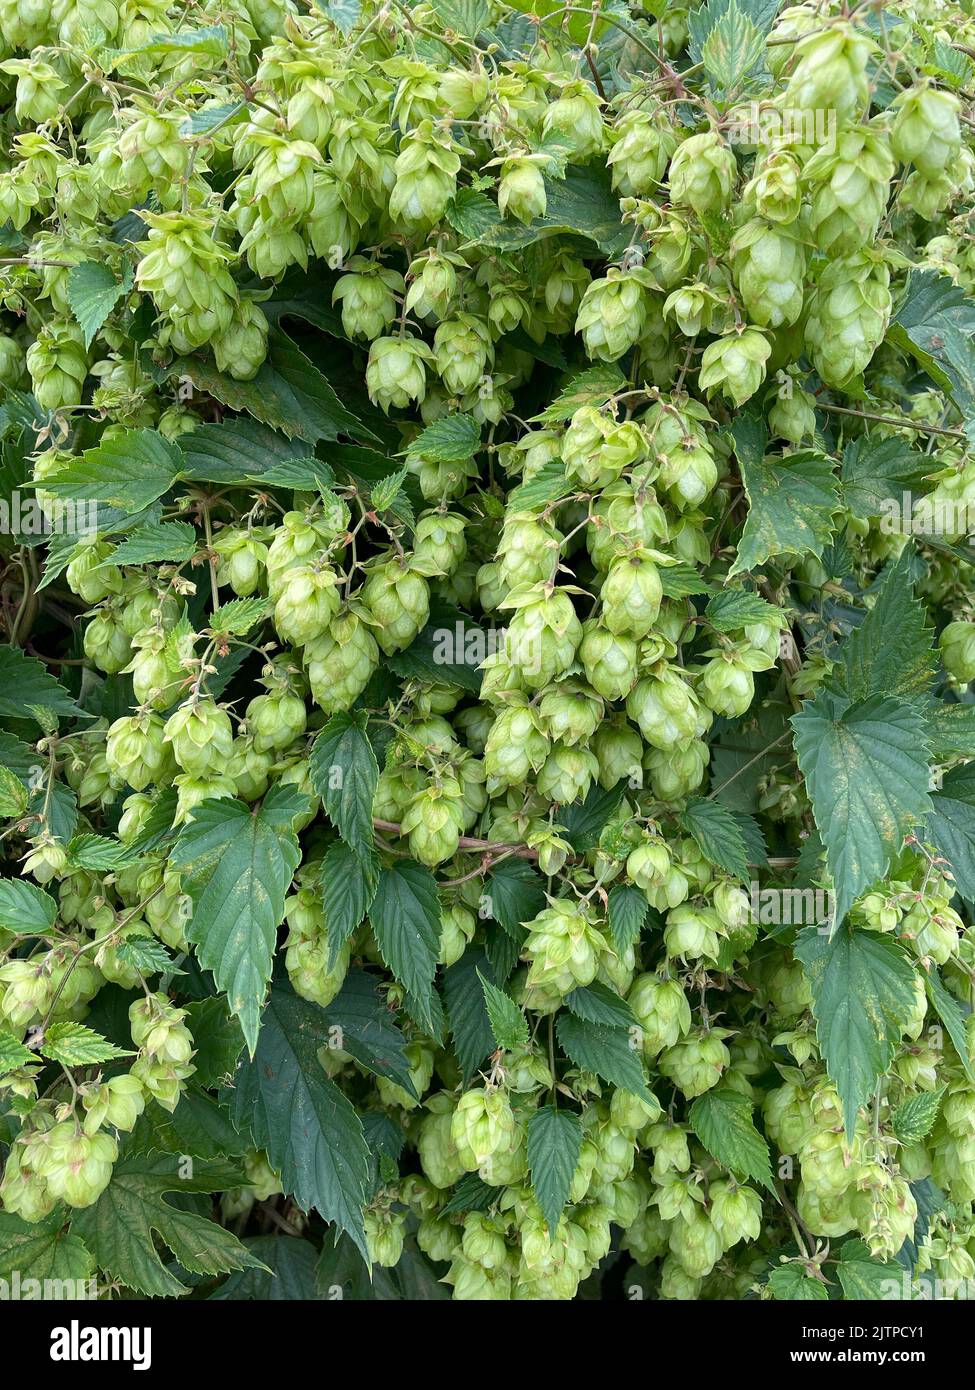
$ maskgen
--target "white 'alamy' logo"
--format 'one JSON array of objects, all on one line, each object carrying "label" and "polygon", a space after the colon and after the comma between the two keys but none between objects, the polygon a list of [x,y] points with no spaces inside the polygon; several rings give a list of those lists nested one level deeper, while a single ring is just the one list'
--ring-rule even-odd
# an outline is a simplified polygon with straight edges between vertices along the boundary
[{"label": "white 'alamy' logo", "polygon": [[152,1359],[151,1348],[152,1329],[148,1327],[83,1326],[75,1319],[66,1326],[55,1327],[51,1333],[50,1360],[61,1362],[131,1362],[134,1370],[142,1371],[150,1368]]}]

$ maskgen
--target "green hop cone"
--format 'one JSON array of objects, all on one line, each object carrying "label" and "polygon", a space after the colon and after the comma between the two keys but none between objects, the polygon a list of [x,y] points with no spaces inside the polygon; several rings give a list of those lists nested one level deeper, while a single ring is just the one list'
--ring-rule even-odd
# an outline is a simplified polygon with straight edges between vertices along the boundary
[{"label": "green hop cone", "polygon": [[522,154],[507,157],[502,161],[498,191],[498,207],[503,217],[509,215],[526,224],[546,214],[547,198],[544,177],[544,170],[549,161],[545,155]]},{"label": "green hop cone", "polygon": [[500,786],[516,786],[527,781],[531,774],[541,768],[549,752],[549,741],[538,725],[538,716],[534,710],[526,705],[510,704],[500,710],[487,737],[484,753],[484,765],[489,779]]},{"label": "green hop cone", "polygon": [[687,138],[677,148],[671,160],[669,177],[671,201],[676,204],[686,204],[700,217],[721,212],[729,203],[737,175],[737,166],[733,152],[717,132],[713,130]]},{"label": "green hop cone", "polygon": [[702,356],[699,383],[701,388],[711,394],[718,390],[736,406],[742,405],[756,393],[765,378],[767,361],[771,352],[771,344],[766,336],[754,328],[746,328],[726,335],[708,345]]},{"label": "green hop cone", "polygon": [[816,429],[815,398],[789,378],[776,393],[774,402],[768,413],[768,423],[771,433],[796,446],[813,437]]},{"label": "green hop cone", "polygon": [[621,715],[603,722],[593,735],[591,747],[597,758],[599,784],[607,791],[612,789],[622,780],[627,780],[633,788],[643,784],[641,761],[643,745],[638,733]]},{"label": "green hop cone", "polygon": [[228,585],[238,597],[249,597],[259,589],[267,564],[268,550],[265,541],[267,532],[239,530],[235,527],[228,527],[215,538],[212,547],[217,556],[217,581],[220,586]]},{"label": "green hop cone", "polygon": [[304,658],[312,697],[315,703],[327,713],[349,709],[365,688],[380,663],[379,647],[369,628],[358,615],[350,611],[342,611],[332,620],[328,631],[304,648]]},{"label": "green hop cone", "polygon": [[541,723],[545,733],[549,739],[570,746],[587,743],[592,739],[599,725],[603,709],[602,701],[580,681],[567,680],[552,687],[543,694],[538,706]]},{"label": "green hop cone", "polygon": [[166,742],[166,728],[160,714],[148,713],[140,715],[120,717],[108,729],[105,753],[107,766],[111,774],[121,783],[126,783],[138,793],[153,784],[167,785],[175,771],[171,749]]},{"label": "green hop cone", "polygon": [[817,248],[827,256],[849,256],[874,240],[887,206],[891,179],[895,171],[895,162],[885,139],[881,134],[861,126],[842,132],[836,144],[817,150],[805,166],[803,178],[811,193],[809,228]]},{"label": "green hop cone", "polygon": [[775,662],[765,654],[747,646],[708,653],[712,658],[703,668],[696,682],[696,688],[704,703],[713,711],[728,718],[736,718],[744,714],[750,706],[754,697],[754,685],[753,672],[772,668]]},{"label": "green hop cone", "polygon": [[318,894],[312,890],[303,888],[288,898],[285,905],[285,916],[289,927],[285,955],[285,966],[296,993],[324,1008],[337,996],[344,982],[350,960],[350,945],[346,942],[340,947],[334,965],[329,967],[331,952],[328,944],[324,915]]},{"label": "green hop cone", "polygon": [[573,661],[582,637],[582,628],[569,596],[562,591],[542,585],[520,587],[504,600],[502,606],[515,610],[507,632],[506,652],[508,660],[528,688],[538,690],[566,671]]},{"label": "green hop cone", "polygon": [[626,861],[626,872],[631,881],[644,890],[652,889],[666,880],[671,868],[671,856],[664,841],[657,837],[649,838],[635,847],[629,854]]},{"label": "green hop cone", "polygon": [[873,252],[863,251],[853,256],[831,261],[824,268],[812,294],[805,331],[806,346],[814,366],[827,385],[842,389],[866,368],[885,335],[891,314],[890,274],[886,265]]},{"label": "green hop cone", "polygon": [[594,566],[604,574],[615,557],[627,553],[633,544],[651,549],[668,540],[669,531],[666,513],[658,501],[652,486],[647,481],[631,482],[622,479],[605,487],[592,508],[591,523],[586,532],[586,541]]},{"label": "green hop cone", "polygon": [[678,981],[674,979],[663,979],[659,975],[648,973],[639,976],[634,980],[626,999],[637,1020],[640,1031],[639,1042],[647,1057],[655,1057],[664,1049],[673,1047],[691,1028],[691,1012],[689,1003]]},{"label": "green hop cone", "polygon": [[795,48],[796,60],[783,98],[786,109],[808,112],[835,113],[835,118],[841,120],[857,117],[865,110],[869,100],[869,82],[867,66],[872,47],[871,41],[846,21],[838,21],[825,28],[801,38]]},{"label": "green hop cone", "polygon": [[750,318],[759,326],[775,328],[795,323],[802,311],[805,253],[801,242],[782,227],[755,219],[741,227],[732,240],[729,253],[743,304]]},{"label": "green hop cone", "polygon": [[599,765],[594,753],[584,748],[556,745],[551,750],[538,774],[537,789],[540,794],[557,805],[564,805],[584,799],[598,774]]},{"label": "green hop cone", "polygon": [[542,124],[542,135],[553,136],[558,144],[567,150],[571,160],[575,162],[585,161],[603,148],[605,136],[600,99],[588,82],[583,80],[571,80],[563,84],[558,99],[546,107]]},{"label": "green hop cone", "polygon": [[456,852],[463,823],[460,782],[451,777],[445,777],[438,783],[425,788],[413,799],[402,818],[401,832],[409,836],[410,850],[414,858],[429,867],[434,867],[452,858]]},{"label": "green hop cone", "polygon": [[405,1234],[404,1227],[407,1213],[385,1212],[367,1210],[364,1215],[364,1225],[370,1261],[383,1267],[393,1267],[398,1263],[403,1251]]},{"label": "green hop cone", "polygon": [[624,699],[632,689],[637,679],[637,645],[630,637],[613,633],[597,619],[589,619],[583,626],[583,635],[579,650],[579,658],[583,665],[588,682],[599,695],[612,701]]},{"label": "green hop cone", "polygon": [[340,608],[337,573],[330,568],[318,565],[305,565],[290,569],[276,586],[277,596],[274,611],[275,628],[282,639],[300,646],[310,643],[327,631],[330,623]]},{"label": "green hop cone", "polygon": [[244,298],[236,306],[232,320],[227,329],[213,338],[211,343],[217,367],[220,371],[228,373],[237,380],[247,381],[255,377],[267,354],[268,321],[260,308],[254,301]]},{"label": "green hop cone", "polygon": [[432,350],[421,340],[409,335],[398,337],[378,337],[371,343],[366,373],[366,383],[370,399],[388,413],[390,407],[405,408],[414,402],[422,403],[426,397],[427,387],[426,371],[433,358]]},{"label": "green hop cone", "polygon": [[304,734],[307,718],[304,700],[284,688],[256,697],[250,701],[245,712],[246,723],[253,736],[255,748],[260,752],[279,751],[287,749]]},{"label": "green hop cone", "polygon": [[450,575],[461,565],[467,554],[467,544],[465,536],[466,519],[458,514],[440,511],[425,514],[418,519],[414,533],[411,567],[418,573],[428,577],[433,577]]},{"label": "green hop cone", "polygon": [[551,1012],[560,999],[577,987],[590,984],[598,972],[600,955],[607,949],[605,939],[593,922],[587,909],[565,899],[544,910],[526,925],[528,933],[524,948],[530,964],[526,985],[526,1001],[532,1007],[539,1007],[533,993],[556,995],[552,1008],[541,1008],[540,1012]]},{"label": "green hop cone", "polygon": [[221,773],[231,757],[233,741],[233,731],[229,715],[211,700],[203,699],[189,702],[176,710],[165,723],[164,739],[171,744],[176,761],[184,772],[201,779]]},{"label": "green hop cone", "polygon": [[118,1146],[114,1138],[103,1132],[87,1136],[72,1120],[66,1120],[49,1131],[39,1174],[45,1179],[50,1194],[70,1207],[83,1208],[93,1204],[108,1185],[118,1153]]},{"label": "green hop cone", "polygon": [[654,747],[665,751],[684,743],[697,735],[700,716],[700,707],[691,688],[678,669],[661,664],[650,673],[640,679],[628,697],[626,703],[627,715],[637,723],[646,740]]},{"label": "green hop cone", "polygon": [[726,1029],[700,1029],[692,1031],[689,1035],[661,1053],[657,1061],[658,1070],[679,1089],[686,1098],[692,1099],[717,1085],[730,1060],[730,1054],[723,1040],[728,1034]]},{"label": "green hop cone", "polygon": [[413,569],[408,559],[391,559],[374,568],[360,592],[360,598],[375,621],[377,642],[384,652],[390,654],[406,648],[425,624],[429,615],[430,594],[427,580]]},{"label": "green hop cone", "polygon": [[699,959],[716,960],[721,939],[726,933],[725,926],[715,911],[708,907],[699,907],[688,903],[674,907],[668,914],[664,935],[664,946],[670,959],[678,958],[686,962]]},{"label": "green hop cone", "polygon": [[42,409],[54,410],[79,406],[88,370],[88,359],[79,328],[75,324],[51,322],[43,326],[26,353],[26,363],[31,379],[33,395]]},{"label": "green hop cone", "polygon": [[456,179],[461,161],[448,132],[426,119],[404,138],[395,163],[395,184],[389,197],[389,215],[411,231],[428,229],[442,217],[456,189]]},{"label": "green hop cone", "polygon": [[670,159],[677,147],[676,137],[661,111],[633,108],[625,112],[617,121],[612,131],[613,145],[607,159],[612,175],[613,187],[622,196],[638,197],[651,195],[663,177]]},{"label": "green hop cone", "polygon": [[653,279],[649,272],[640,268],[626,270],[613,266],[604,278],[592,281],[584,293],[575,324],[575,331],[582,334],[586,351],[590,358],[610,362],[618,360],[640,339],[646,326],[648,307],[648,290],[653,287]]},{"label": "green hop cone", "polygon": [[939,645],[945,668],[952,677],[962,685],[967,685],[975,679],[975,623],[964,621],[956,621],[948,624],[940,634]]},{"label": "green hop cone", "polygon": [[612,560],[600,590],[600,598],[602,605],[602,623],[614,634],[640,639],[649,635],[659,615],[662,598],[662,587],[658,569],[651,555],[640,548]]},{"label": "green hop cone", "polygon": [[496,1153],[510,1144],[515,1132],[515,1119],[506,1095],[502,1090],[481,1088],[465,1092],[458,1102],[450,1122],[450,1135],[464,1170],[472,1173]]},{"label": "green hop cone", "polygon": [[904,164],[912,164],[922,176],[933,181],[949,169],[956,159],[961,146],[961,131],[959,121],[959,100],[955,94],[924,85],[900,93],[889,108],[896,113],[890,136],[891,148],[897,159]]},{"label": "green hop cone", "polygon": [[483,320],[470,313],[459,313],[441,323],[435,331],[433,350],[436,369],[448,392],[463,396],[477,388],[485,374],[492,369],[494,361],[494,349],[490,329]]},{"label": "green hop cone", "polygon": [[105,562],[115,549],[110,542],[94,540],[83,544],[67,566],[66,577],[69,587],[89,604],[93,605],[112,594],[118,594],[123,586],[123,575],[116,567]]},{"label": "green hop cone", "polygon": [[455,296],[458,282],[458,270],[466,268],[463,258],[455,254],[432,248],[415,259],[410,265],[408,275],[409,285],[405,302],[406,309],[424,319],[439,319],[445,317],[449,306]]},{"label": "green hop cone", "polygon": [[509,589],[521,585],[547,581],[551,578],[558,561],[558,535],[552,526],[529,519],[515,518],[505,523],[498,547],[500,581]]},{"label": "green hop cone", "polygon": [[332,296],[332,304],[341,304],[343,329],[350,338],[378,339],[395,319],[397,312],[397,296],[404,293],[405,283],[400,273],[378,263],[356,255],[347,262],[344,273],[336,283]]},{"label": "green hop cone", "polygon": [[753,206],[758,216],[776,224],[788,225],[796,221],[802,208],[801,165],[791,151],[771,150],[767,155],[757,158],[753,176],[744,189],[743,202],[749,207]]}]

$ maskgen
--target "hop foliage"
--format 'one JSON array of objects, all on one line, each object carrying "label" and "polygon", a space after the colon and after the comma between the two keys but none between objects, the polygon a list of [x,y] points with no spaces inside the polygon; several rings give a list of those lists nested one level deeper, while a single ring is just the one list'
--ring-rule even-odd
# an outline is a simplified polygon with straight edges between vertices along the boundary
[{"label": "hop foliage", "polygon": [[[332,8],[256,1],[0,3],[0,488],[3,648],[0,652],[0,1211],[0,1245],[56,1220],[71,1274],[152,1296],[231,1296],[243,1270],[306,1291],[350,1279],[367,1299],[443,1284],[455,1300],[571,1300],[619,1277],[661,1300],[850,1295],[890,1277],[969,1298],[975,1270],[975,960],[973,551],[975,396],[971,14],[945,0],[889,7],[671,6],[656,23],[616,7],[531,24],[502,0],[472,8],[413,2]],[[214,1209],[165,1203],[187,1154]]]}]

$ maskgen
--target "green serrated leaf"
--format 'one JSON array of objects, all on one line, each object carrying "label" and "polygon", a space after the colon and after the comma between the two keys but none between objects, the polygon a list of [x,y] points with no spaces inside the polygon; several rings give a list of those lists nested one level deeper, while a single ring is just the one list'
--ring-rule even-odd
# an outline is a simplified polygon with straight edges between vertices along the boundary
[{"label": "green serrated leaf", "polygon": [[66,849],[72,866],[96,872],[107,872],[131,862],[139,855],[134,855],[130,847],[114,839],[94,834],[83,834],[73,838]]},{"label": "green serrated leaf", "polygon": [[566,1055],[575,1065],[588,1071],[653,1105],[655,1099],[647,1086],[639,1051],[632,1045],[633,1037],[628,1030],[609,1028],[587,1022],[570,1013],[561,1012],[556,1020],[556,1032],[559,1043]]},{"label": "green serrated leaf", "polygon": [[888,1300],[892,1297],[900,1297],[902,1288],[902,1271],[898,1265],[880,1261],[871,1256],[868,1248],[863,1241],[855,1239],[844,1242],[840,1252],[840,1259],[836,1267],[836,1272],[846,1300]]},{"label": "green serrated leaf", "polygon": [[753,1123],[751,1103],[737,1092],[719,1087],[705,1092],[694,1101],[689,1112],[689,1120],[695,1133],[709,1153],[737,1176],[751,1179],[772,1190],[773,1184],[768,1145]]},{"label": "green serrated leaf", "polygon": [[738,6],[735,0],[728,0],[721,6],[706,6],[708,10],[720,10],[700,48],[702,62],[713,92],[720,98],[727,100],[746,89],[753,90],[756,84],[760,87],[769,81],[764,61],[765,36]]},{"label": "green serrated leaf", "polygon": [[140,512],[168,492],[180,474],[183,458],[179,447],[154,430],[143,427],[123,430],[72,460],[53,477],[44,480],[44,491],[61,500],[96,502],[109,505],[129,514]]},{"label": "green serrated leaf", "polygon": [[829,1297],[826,1284],[805,1274],[803,1266],[796,1262],[790,1262],[772,1271],[766,1283],[777,1301],[826,1301]]},{"label": "green serrated leaf", "polygon": [[462,462],[473,456],[480,444],[480,427],[473,416],[465,414],[448,414],[426,426],[408,445],[408,454],[411,458],[422,459],[429,462]]},{"label": "green serrated leaf", "polygon": [[946,1087],[941,1087],[933,1091],[922,1091],[902,1102],[894,1112],[891,1121],[894,1134],[904,1144],[913,1145],[929,1134],[935,1124]]},{"label": "green serrated leaf", "polygon": [[179,359],[179,371],[190,378],[197,388],[234,409],[247,412],[260,422],[308,445],[345,435],[354,439],[376,441],[376,437],[360,418],[345,407],[327,379],[300,349],[283,332],[271,329],[268,355],[254,378],[244,383],[218,371],[210,361],[195,357]]},{"label": "green serrated leaf", "polygon": [[25,812],[28,805],[28,795],[24,784],[18,779],[14,773],[0,764],[0,818],[7,819],[20,818]]},{"label": "green serrated leaf", "polygon": [[838,926],[857,897],[884,876],[893,857],[900,852],[906,834],[930,813],[929,774],[924,721],[917,709],[901,700],[876,697],[846,707],[823,691],[790,720],[795,731],[795,745],[833,881],[835,922]]},{"label": "green serrated leaf", "polygon": [[16,879],[1,879],[0,884],[0,928],[22,935],[42,935],[52,928],[57,917],[58,907],[56,900],[49,894],[29,881]]},{"label": "green serrated leaf", "polygon": [[329,950],[328,969],[333,969],[343,946],[366,915],[374,898],[379,876],[379,862],[374,855],[359,854],[343,842],[338,841],[330,846],[323,860],[319,878]]},{"label": "green serrated leaf", "polygon": [[549,1105],[538,1107],[529,1120],[527,1135],[527,1156],[533,1191],[550,1231],[554,1235],[569,1196],[572,1182],[580,1157],[582,1141],[582,1127],[578,1115]]},{"label": "green serrated leaf", "polygon": [[679,561],[673,564],[661,567],[659,575],[663,595],[668,598],[678,598],[713,593],[713,587],[693,565],[683,561]]},{"label": "green serrated leaf", "polygon": [[880,933],[843,927],[830,937],[813,927],[800,932],[794,948],[810,983],[819,1044],[829,1075],[841,1097],[847,1134],[852,1137],[859,1108],[871,1098],[877,1080],[888,1068],[916,1006],[916,968],[896,941]]},{"label": "green serrated leaf", "polygon": [[740,588],[718,590],[709,600],[705,610],[705,616],[713,628],[724,633],[740,630],[752,624],[767,624],[779,627],[787,625],[788,619],[781,609],[755,594]]},{"label": "green serrated leaf", "polygon": [[269,607],[268,600],[263,598],[243,598],[232,600],[214,609],[209,620],[210,632],[243,636],[267,615]]},{"label": "green serrated leaf", "polygon": [[565,997],[565,1004],[576,1017],[591,1023],[612,1028],[630,1029],[637,1026],[637,1021],[629,1005],[610,987],[597,980],[589,985],[575,988]]},{"label": "green serrated leaf", "polygon": [[915,597],[911,579],[912,547],[908,544],[897,559],[885,569],[874,604],[861,625],[853,631],[841,648],[843,688],[851,700],[864,700],[876,695],[912,697],[921,693],[931,684],[936,667],[932,630],[923,606]]},{"label": "green serrated leaf", "polygon": [[329,816],[345,841],[357,854],[370,853],[374,843],[372,807],[380,770],[367,731],[367,716],[363,711],[337,713],[331,717],[316,739],[310,758],[310,779]]},{"label": "green serrated leaf", "polygon": [[832,517],[840,506],[839,487],[830,458],[812,451],[797,452],[785,457],[767,457],[759,461],[741,450],[738,455],[742,479],[749,502],[749,511],[738,547],[738,555],[728,577],[758,568],[776,555],[820,556],[834,529]]},{"label": "green serrated leaf", "polygon": [[506,506],[509,516],[522,512],[530,513],[540,510],[571,493],[574,485],[567,477],[564,463],[559,460],[550,460],[530,480],[514,488],[508,496]]},{"label": "green serrated leaf", "polygon": [[545,885],[537,871],[524,860],[510,859],[495,865],[485,882],[486,906],[494,920],[498,922],[505,932],[520,944],[524,934],[524,924],[532,920],[545,906]]},{"label": "green serrated leaf", "polygon": [[379,990],[377,978],[361,969],[355,968],[348,971],[339,994],[324,1010],[331,1045],[353,1056],[357,1062],[375,1075],[388,1079],[401,1087],[409,1096],[417,1098],[406,1053],[406,1039],[395,1022],[385,995]]},{"label": "green serrated leaf", "polygon": [[194,527],[185,522],[145,523],[136,528],[131,535],[117,546],[105,563],[117,566],[164,562],[181,563],[190,559],[197,549],[197,536]]},{"label": "green serrated leaf", "polygon": [[399,498],[403,487],[408,475],[408,469],[405,467],[395,473],[391,474],[377,482],[371,490],[370,498],[372,509],[377,513],[381,513],[391,508]]},{"label": "green serrated leaf", "polygon": [[35,1063],[39,1060],[37,1054],[22,1044],[19,1040],[3,1028],[0,1032],[0,1075],[6,1075],[30,1063]]},{"label": "green serrated leaf", "polygon": [[34,710],[47,710],[53,715],[74,715],[81,711],[64,688],[45,669],[40,661],[23,653],[20,649],[7,645],[0,647],[0,717],[37,719]]},{"label": "green serrated leaf", "polygon": [[975,1084],[975,1060],[968,1037],[965,1017],[959,1004],[945,987],[936,968],[932,965],[924,971],[924,982],[928,998],[942,1021],[969,1081]]},{"label": "green serrated leaf", "polygon": [[327,463],[314,457],[306,458],[288,458],[272,464],[269,468],[254,476],[254,481],[265,487],[277,487],[312,492],[331,487],[335,480],[334,472]]},{"label": "green serrated leaf", "polygon": [[574,376],[550,405],[532,419],[533,423],[560,423],[569,419],[581,406],[599,406],[605,404],[613,395],[626,389],[626,379],[622,371],[615,365],[610,364],[592,367]]},{"label": "green serrated leaf", "polygon": [[439,955],[441,907],[435,881],[429,870],[410,860],[401,860],[381,871],[369,916],[378,947],[384,961],[395,977],[409,992],[435,1032],[434,980]]},{"label": "green serrated leaf", "polygon": [[682,827],[690,834],[707,860],[743,882],[749,879],[747,847],[742,829],[733,812],[713,800],[696,796],[689,799],[681,815]]},{"label": "green serrated leaf", "polygon": [[183,888],[192,898],[193,912],[186,931],[204,968],[212,970],[218,989],[226,993],[232,1011],[240,1020],[248,1046],[253,1055],[279,925],[284,918],[285,897],[301,855],[292,822],[308,802],[292,788],[280,785],[273,788],[257,810],[234,800],[209,800],[194,809],[193,819],[184,827],[170,853],[170,865],[182,874]]},{"label": "green serrated leaf", "polygon": [[469,1081],[478,1069],[494,1051],[496,1042],[481,982],[482,974],[491,981],[491,969],[484,953],[478,948],[468,948],[457,962],[444,972],[444,995],[454,1052],[460,1065],[465,1081]]},{"label": "green serrated leaf", "polygon": [[326,1075],[317,1054],[331,1042],[327,1014],[317,1006],[297,996],[288,986],[276,984],[271,991],[253,1058],[241,1063],[232,1098],[237,1127],[249,1127],[257,1144],[266,1149],[272,1166],[280,1173],[283,1187],[304,1211],[315,1210],[349,1234],[368,1263],[362,1212],[369,1174],[370,1155],[360,1120],[348,1099]]},{"label": "green serrated leaf", "polygon": [[911,353],[936,384],[952,396],[962,412],[970,439],[975,432],[975,303],[949,278],[927,270],[911,270],[903,296],[886,336],[896,347]]},{"label": "green serrated leaf", "polygon": [[478,975],[483,992],[485,1004],[495,1042],[500,1049],[512,1050],[527,1045],[529,1038],[529,1030],[523,1011],[507,993],[490,982],[479,970]]},{"label": "green serrated leaf", "polygon": [[117,1047],[95,1031],[82,1024],[73,1022],[59,1022],[51,1025],[46,1031],[40,1046],[44,1056],[65,1066],[80,1066],[97,1065],[120,1057],[137,1055],[132,1052]]},{"label": "green serrated leaf", "polygon": [[975,768],[971,765],[954,768],[946,774],[939,789],[931,797],[932,810],[925,824],[924,837],[934,845],[949,867],[959,893],[970,903],[975,902]]},{"label": "green serrated leaf", "polygon": [[899,530],[903,517],[905,494],[911,494],[933,470],[931,457],[911,447],[903,438],[886,438],[865,434],[851,441],[844,450],[841,471],[841,492],[844,506],[859,517],[870,518],[887,515],[897,520]]},{"label": "green serrated leaf", "polygon": [[212,1276],[259,1263],[234,1236],[215,1222],[169,1203],[165,1195],[218,1192],[240,1184],[237,1170],[229,1164],[194,1162],[189,1172],[182,1155],[166,1153],[149,1156],[125,1152],[115,1166],[110,1184],[92,1206],[73,1212],[71,1231],[90,1251],[98,1268],[119,1281],[124,1288],[153,1297],[182,1297],[188,1289],[161,1261],[154,1235],[172,1252],[183,1272]]},{"label": "green serrated leaf", "polygon": [[[95,1281],[89,1286],[87,1282],[94,1273],[94,1260],[82,1240],[65,1230],[64,1207],[59,1207],[39,1221],[28,1223],[12,1212],[0,1212],[0,1278],[8,1282],[19,1275],[21,1298],[89,1298]],[[37,1281],[36,1295],[31,1288],[31,1281]]]},{"label": "green serrated leaf", "polygon": [[127,965],[147,976],[158,973],[180,975],[186,973],[176,967],[175,960],[169,951],[155,938],[144,936],[132,936],[121,941],[116,949],[116,956],[120,963]]},{"label": "green serrated leaf", "polygon": [[628,948],[636,944],[640,937],[649,909],[649,903],[643,891],[632,885],[616,884],[610,889],[608,897],[608,920],[610,932],[618,954],[622,956]]},{"label": "green serrated leaf", "polygon": [[121,281],[106,264],[87,261],[72,267],[67,276],[67,297],[73,314],[83,332],[86,348],[90,347],[96,335],[111,313],[119,299],[130,290],[133,282],[133,271],[130,263],[125,261]]}]

